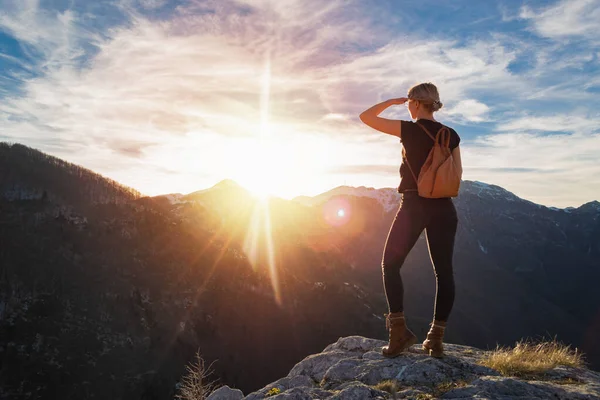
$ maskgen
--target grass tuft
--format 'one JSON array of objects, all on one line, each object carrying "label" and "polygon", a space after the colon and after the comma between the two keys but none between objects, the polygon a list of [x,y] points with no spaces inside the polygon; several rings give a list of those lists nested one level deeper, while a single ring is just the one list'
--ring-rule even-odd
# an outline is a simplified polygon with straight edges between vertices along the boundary
[{"label": "grass tuft", "polygon": [[396,394],[399,390],[400,388],[397,382],[393,380],[387,380],[380,382],[373,387],[376,389],[387,392],[391,394]]},{"label": "grass tuft", "polygon": [[448,381],[442,382],[437,385],[433,390],[433,396],[436,398],[440,397],[447,392],[454,389],[464,387],[470,384],[466,381],[461,379],[462,380]]},{"label": "grass tuft", "polygon": [[482,358],[480,364],[496,370],[505,376],[512,376],[524,378],[539,376],[552,369],[560,365],[579,368],[585,367],[582,353],[576,349],[572,351],[571,347],[558,342],[556,338],[551,341],[536,342],[525,340],[516,343],[515,348],[498,347]]}]

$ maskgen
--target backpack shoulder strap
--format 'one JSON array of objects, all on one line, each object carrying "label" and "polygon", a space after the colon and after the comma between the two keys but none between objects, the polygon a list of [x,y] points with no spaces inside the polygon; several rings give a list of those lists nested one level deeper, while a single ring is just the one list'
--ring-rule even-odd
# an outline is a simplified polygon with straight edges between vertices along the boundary
[{"label": "backpack shoulder strap", "polygon": [[449,147],[451,135],[450,129],[446,126],[442,124],[442,127],[437,131],[435,138],[430,131],[418,122],[414,122],[436,143],[438,142],[438,138],[441,138],[440,144],[445,147]]},{"label": "backpack shoulder strap", "polygon": [[435,143],[436,139],[429,131],[429,130],[424,127],[421,123],[417,122],[415,122]]},{"label": "backpack shoulder strap", "polygon": [[450,129],[447,127],[443,125],[439,130],[436,135],[436,142],[438,141],[437,139],[439,138],[439,143],[444,147],[450,148],[451,133]]},{"label": "backpack shoulder strap", "polygon": [[407,154],[406,153],[405,148],[403,148],[403,158],[407,165],[414,179],[416,184],[418,185],[418,179],[411,166],[408,160]]}]

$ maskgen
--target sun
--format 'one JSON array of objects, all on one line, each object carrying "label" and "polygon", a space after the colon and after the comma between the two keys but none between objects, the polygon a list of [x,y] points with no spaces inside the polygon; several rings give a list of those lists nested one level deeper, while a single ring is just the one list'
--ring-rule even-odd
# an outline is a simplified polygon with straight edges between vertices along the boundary
[{"label": "sun", "polygon": [[234,157],[236,159],[235,166],[236,171],[233,174],[233,179],[249,191],[255,196],[263,199],[267,197],[280,195],[284,192],[283,188],[288,181],[297,177],[297,169],[294,163],[290,162],[290,158],[288,154],[289,150],[268,139],[258,139],[256,140],[247,142],[243,147],[243,151]]},{"label": "sun", "polygon": [[243,166],[244,171],[239,171],[240,174],[239,183],[246,188],[256,196],[263,199],[273,195],[276,191],[274,187],[276,176],[281,167],[282,160],[277,159],[279,153],[273,144],[272,138],[272,129],[269,118],[271,79],[271,68],[270,57],[267,57],[265,68],[262,77],[262,82],[260,116],[260,126],[258,130],[258,136],[249,145],[245,150],[246,160]]},{"label": "sun", "polygon": [[256,198],[260,200],[264,200],[277,195],[276,190],[270,183],[268,177],[260,177],[243,180],[240,184],[245,188]]}]

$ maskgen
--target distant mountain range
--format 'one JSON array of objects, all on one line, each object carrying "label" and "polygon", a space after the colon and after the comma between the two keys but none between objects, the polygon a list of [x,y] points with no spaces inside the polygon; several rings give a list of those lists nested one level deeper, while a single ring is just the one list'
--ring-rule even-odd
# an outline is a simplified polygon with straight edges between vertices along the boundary
[{"label": "distant mountain range", "polygon": [[[299,197],[293,200],[271,199],[265,206],[232,180],[192,193],[148,197],[85,169],[21,145],[0,143],[0,363],[0,398],[43,398],[51,393],[59,398],[91,398],[163,398],[174,394],[176,383],[197,349],[209,363],[215,360],[215,378],[249,393],[284,375],[295,363],[342,336],[357,335],[381,339],[386,336],[382,315],[385,311],[380,261],[385,239],[400,200],[395,190],[342,186],[315,197]],[[511,344],[524,337],[554,336],[583,350],[595,369],[600,368],[600,293],[596,288],[600,278],[600,204],[596,200],[577,208],[555,209],[524,200],[497,186],[464,180],[456,204],[460,220],[455,252],[456,304],[447,331],[448,342],[485,348]],[[431,319],[435,282],[424,238],[420,239],[403,266],[408,322],[421,337]],[[257,250],[250,255],[249,243]]]}]

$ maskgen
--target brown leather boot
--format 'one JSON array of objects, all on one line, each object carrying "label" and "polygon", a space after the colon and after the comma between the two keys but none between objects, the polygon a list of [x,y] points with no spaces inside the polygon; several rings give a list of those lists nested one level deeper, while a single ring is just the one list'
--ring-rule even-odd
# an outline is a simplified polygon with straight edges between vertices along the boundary
[{"label": "brown leather boot", "polygon": [[397,313],[393,313],[387,314],[386,321],[386,327],[389,332],[389,345],[382,347],[382,353],[385,357],[389,357],[391,358],[396,357],[411,346],[417,342],[417,338],[412,331],[410,331],[406,325],[405,317],[403,312],[399,312]]},{"label": "brown leather boot", "polygon": [[443,341],[444,331],[446,326],[446,322],[433,320],[435,321],[432,324],[425,340],[422,345],[423,350],[431,356],[438,358],[443,358]]}]

